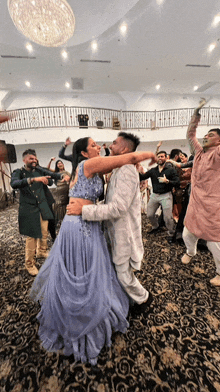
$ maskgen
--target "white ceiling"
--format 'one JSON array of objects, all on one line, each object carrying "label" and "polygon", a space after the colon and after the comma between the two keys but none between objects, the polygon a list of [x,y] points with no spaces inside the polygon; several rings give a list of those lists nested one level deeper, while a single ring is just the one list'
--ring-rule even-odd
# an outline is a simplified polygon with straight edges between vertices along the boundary
[{"label": "white ceiling", "polygon": [[[7,59],[0,57],[0,90],[22,92],[26,91],[37,92],[52,92],[67,93],[65,83],[75,77],[84,79],[84,91],[73,90],[79,93],[99,93],[136,92],[136,94],[195,94],[192,88],[196,85],[201,87],[210,82],[214,85],[207,89],[203,94],[198,92],[198,96],[207,95],[212,96],[219,95],[220,79],[220,24],[213,28],[212,23],[216,14],[220,13],[220,0],[214,0],[87,0],[69,0],[75,16],[76,24],[75,33],[65,46],[68,53],[68,60],[63,60],[60,53],[63,48],[48,48],[32,43],[34,50],[30,55],[25,47],[28,41],[15,27],[9,15],[6,0],[1,2],[0,25],[0,55],[27,56],[33,56],[37,59]],[[126,36],[122,36],[119,27],[123,22],[127,23],[128,28]],[[107,60],[111,63],[101,63],[81,62],[80,59],[101,60]],[[91,42],[95,39],[98,45],[98,49],[94,54],[91,49]],[[205,68],[186,67],[186,64],[211,65]],[[216,47],[212,53],[207,53],[208,46],[216,42]],[[25,84],[25,80],[31,81],[31,90]],[[156,92],[155,85],[161,84],[160,90]]]}]

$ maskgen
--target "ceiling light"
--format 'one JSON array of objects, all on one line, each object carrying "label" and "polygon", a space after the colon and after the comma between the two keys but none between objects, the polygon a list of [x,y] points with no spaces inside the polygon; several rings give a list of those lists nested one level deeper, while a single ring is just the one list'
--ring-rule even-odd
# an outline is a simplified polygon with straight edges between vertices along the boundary
[{"label": "ceiling light", "polygon": [[91,45],[92,50],[95,51],[97,50],[98,46],[96,41],[93,41]]},{"label": "ceiling light", "polygon": [[25,81],[25,85],[28,87],[32,86],[31,85],[29,81]]},{"label": "ceiling light", "polygon": [[70,83],[68,82],[66,82],[65,85],[66,88],[70,88]]},{"label": "ceiling light", "polygon": [[161,86],[158,84],[157,86],[156,84],[156,88],[155,86],[156,90],[159,90]]},{"label": "ceiling light", "polygon": [[208,52],[210,52],[210,53],[215,49],[216,45],[215,43],[211,44],[210,44],[208,48]]},{"label": "ceiling light", "polygon": [[128,24],[124,23],[120,26],[120,30],[123,35],[127,32],[127,25]]},{"label": "ceiling light", "polygon": [[213,27],[215,27],[219,24],[220,20],[220,14],[219,14],[215,16],[212,23]]},{"label": "ceiling light", "polygon": [[193,89],[195,91],[199,90],[198,89],[198,86],[194,86]]},{"label": "ceiling light", "polygon": [[65,59],[67,59],[68,55],[68,54],[64,49],[61,53],[62,57]]},{"label": "ceiling light", "polygon": [[56,47],[65,43],[73,35],[75,26],[75,18],[72,9],[66,0],[58,0],[54,1],[42,0],[35,1],[25,0],[8,0],[8,7],[10,15],[17,29],[23,34],[35,43],[48,47]]},{"label": "ceiling light", "polygon": [[26,49],[30,52],[34,51],[33,50],[33,48],[31,44],[29,43],[26,44]]}]

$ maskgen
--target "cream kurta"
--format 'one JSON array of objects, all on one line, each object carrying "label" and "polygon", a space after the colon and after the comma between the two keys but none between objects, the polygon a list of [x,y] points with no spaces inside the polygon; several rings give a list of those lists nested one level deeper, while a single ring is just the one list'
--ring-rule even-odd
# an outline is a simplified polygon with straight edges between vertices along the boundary
[{"label": "cream kurta", "polygon": [[197,123],[194,115],[188,127],[187,136],[191,145],[195,150],[195,155],[191,179],[192,189],[189,203],[184,223],[188,230],[199,238],[209,241],[216,242],[220,242],[220,146],[211,147],[205,152],[196,137],[196,131]]},{"label": "cream kurta", "polygon": [[140,269],[144,251],[142,242],[141,223],[141,205],[140,188],[139,175],[134,165],[125,165],[120,168],[113,170],[108,186],[105,204],[101,205],[93,205],[83,206],[82,215],[83,220],[96,221],[105,221],[106,226],[111,245],[113,261],[116,265],[121,265],[125,263],[131,258],[132,267],[136,269]]}]

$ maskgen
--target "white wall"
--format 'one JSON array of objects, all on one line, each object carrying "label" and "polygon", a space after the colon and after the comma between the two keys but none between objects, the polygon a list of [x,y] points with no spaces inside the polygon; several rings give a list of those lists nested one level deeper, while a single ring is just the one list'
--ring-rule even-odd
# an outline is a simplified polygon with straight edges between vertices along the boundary
[{"label": "white wall", "polygon": [[34,93],[19,93],[11,93],[11,97],[8,97],[9,106],[5,105],[2,101],[2,108],[7,106],[7,110],[11,110],[23,108],[41,107],[52,106],[62,106],[64,105],[69,106],[88,107],[92,107],[112,109],[117,110],[121,109],[126,110],[126,105],[124,100],[117,94],[74,94],[74,92],[69,93],[65,94],[53,93],[44,93],[40,94]]},{"label": "white wall", "polygon": [[[126,108],[126,110],[143,111],[165,110],[169,109],[188,108],[195,108],[199,104],[200,99],[203,95],[202,93],[198,94],[198,93],[190,96],[178,95],[145,95],[139,100],[132,105]],[[206,95],[204,96],[207,100],[210,99],[205,106],[220,107],[220,96],[211,98]]]},{"label": "white wall", "polygon": [[[64,105],[69,106],[90,107],[105,108],[119,110],[150,111],[183,108],[195,108],[203,95],[208,101],[207,106],[220,107],[220,96],[211,97],[206,94],[199,93],[190,95],[173,95],[153,94],[155,95],[145,94],[139,99],[139,94],[134,95],[134,92],[126,92],[123,97],[119,94],[75,94],[73,91],[65,94],[53,93],[20,93],[12,92],[8,100],[9,106],[5,109],[12,110],[22,108],[53,106],[62,106]],[[2,105],[4,108],[4,103]]]}]

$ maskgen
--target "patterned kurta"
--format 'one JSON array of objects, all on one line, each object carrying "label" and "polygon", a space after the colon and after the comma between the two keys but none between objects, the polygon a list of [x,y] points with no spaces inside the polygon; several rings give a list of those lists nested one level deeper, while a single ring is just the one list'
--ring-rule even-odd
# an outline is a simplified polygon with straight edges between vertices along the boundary
[{"label": "patterned kurta", "polygon": [[189,231],[198,237],[208,241],[220,242],[220,146],[215,146],[211,147],[205,152],[196,137],[196,130],[198,123],[198,117],[193,116],[188,128],[187,135],[190,144],[195,150],[195,155],[191,179],[192,187],[189,204],[186,215],[185,221],[185,225]]}]

